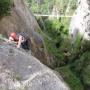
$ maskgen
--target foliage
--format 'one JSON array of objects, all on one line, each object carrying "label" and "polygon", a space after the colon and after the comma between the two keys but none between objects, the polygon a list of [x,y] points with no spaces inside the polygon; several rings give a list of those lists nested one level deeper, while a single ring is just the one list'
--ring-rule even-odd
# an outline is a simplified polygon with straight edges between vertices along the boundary
[{"label": "foliage", "polygon": [[77,78],[73,72],[72,74],[72,72],[69,67],[70,66],[64,66],[66,67],[61,67],[54,69],[57,71],[61,74],[64,79],[68,84],[70,86],[71,90],[84,90],[83,86],[81,82],[78,77]]},{"label": "foliage", "polygon": [[53,0],[52,1],[46,0],[36,0],[38,1],[32,0],[28,0],[28,5],[34,13],[41,13],[46,14],[44,13],[49,13],[49,12],[52,7]]},{"label": "foliage", "polygon": [[61,22],[60,20],[53,20],[55,19],[51,20],[47,20],[47,18],[44,22],[45,26],[46,29],[42,31],[45,32],[47,35],[48,37],[49,35],[50,39],[49,41],[46,37],[45,40],[46,47],[50,55],[53,56],[54,60],[55,58],[55,66],[58,66],[65,65],[67,61],[66,58],[67,60],[67,56],[65,57],[66,54],[69,54],[69,52],[64,51],[67,49],[65,45],[69,46],[70,47],[69,39],[67,38],[66,37],[68,33],[68,31],[65,27]]},{"label": "foliage", "polygon": [[[84,53],[83,53],[79,59],[77,60],[71,65],[72,71],[74,71],[79,78],[81,79],[84,84],[90,86],[90,74],[89,69],[90,71],[90,52],[88,51]],[[86,87],[86,86],[85,85],[85,87]]]},{"label": "foliage", "polygon": [[55,59],[54,68],[56,66],[57,67],[63,65],[65,65],[64,57],[63,54],[60,54],[59,50],[56,48],[53,42],[54,41],[50,41],[46,39],[48,38],[45,38],[45,45],[48,51],[49,55],[50,55],[54,58],[52,59]]},{"label": "foliage", "polygon": [[87,66],[87,67],[83,69],[82,75],[83,81],[86,86],[90,86],[90,71],[89,73],[90,69],[90,65]]},{"label": "foliage", "polygon": [[36,13],[47,14],[52,14],[53,8],[56,7],[60,14],[65,14],[67,7],[68,9],[68,4],[70,1],[70,11],[71,15],[76,8],[76,0],[28,0],[28,4],[29,8],[33,11],[32,12]]},{"label": "foliage", "polygon": [[62,24],[61,21],[53,19],[54,20],[46,20],[44,21],[46,29],[46,31],[53,39],[57,38],[55,39],[59,38],[60,39],[62,34],[64,36],[68,34],[68,29],[65,28],[65,25]]},{"label": "foliage", "polygon": [[71,18],[61,18],[58,20],[52,19],[54,20],[50,20],[46,18],[38,18],[39,25],[40,24],[41,24],[39,19],[42,19],[43,24],[44,28],[42,28],[42,32],[43,32],[45,36],[44,37],[44,41],[45,41],[44,43],[46,47],[46,49],[47,49],[50,56],[53,57],[54,63],[54,68],[57,68],[54,70],[57,70],[62,76],[67,83],[68,83],[72,90],[86,90],[87,87],[90,86],[90,72],[89,74],[90,66],[90,42],[86,41],[82,41],[82,39],[78,33],[76,40],[73,44],[72,46],[71,42],[68,37],[68,30],[70,19]]},{"label": "foliage", "polygon": [[10,0],[0,0],[0,16],[4,16],[10,14],[11,2]]},{"label": "foliage", "polygon": [[71,9],[76,9],[76,0],[71,0]]}]

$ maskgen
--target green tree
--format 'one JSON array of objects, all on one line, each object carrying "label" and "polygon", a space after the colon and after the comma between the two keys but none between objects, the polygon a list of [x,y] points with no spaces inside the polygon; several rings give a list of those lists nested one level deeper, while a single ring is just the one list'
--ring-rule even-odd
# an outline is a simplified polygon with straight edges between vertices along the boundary
[{"label": "green tree", "polygon": [[10,14],[11,2],[10,0],[0,0],[0,16],[4,16]]},{"label": "green tree", "polygon": [[72,14],[76,8],[76,0],[28,0],[28,2],[29,6],[32,11],[32,12],[36,13],[47,14],[51,14],[53,10],[53,9],[55,6],[60,14],[65,14],[66,11],[68,7],[70,7],[70,11],[69,9],[70,14]]}]

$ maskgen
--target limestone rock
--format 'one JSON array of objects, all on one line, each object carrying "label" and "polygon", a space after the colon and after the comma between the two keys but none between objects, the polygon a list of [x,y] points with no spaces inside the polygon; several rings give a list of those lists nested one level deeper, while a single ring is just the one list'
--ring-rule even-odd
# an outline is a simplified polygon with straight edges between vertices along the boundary
[{"label": "limestone rock", "polygon": [[24,51],[19,50],[6,43],[7,44],[3,43],[5,44],[0,44],[0,90],[69,90],[68,86],[63,82],[62,78],[58,79],[60,78],[55,74],[54,73],[54,72],[42,64],[35,58],[32,56],[28,54]]},{"label": "limestone rock", "polygon": [[77,4],[77,8],[71,20],[70,28],[69,32],[70,36],[73,40],[75,40],[78,33],[82,36],[82,38],[86,40],[90,40],[90,0],[76,0],[78,1]]}]

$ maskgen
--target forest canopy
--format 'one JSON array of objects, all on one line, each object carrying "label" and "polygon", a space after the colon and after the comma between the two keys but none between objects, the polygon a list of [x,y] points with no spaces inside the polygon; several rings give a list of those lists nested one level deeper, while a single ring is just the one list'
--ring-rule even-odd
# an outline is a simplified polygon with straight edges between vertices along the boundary
[{"label": "forest canopy", "polygon": [[[34,12],[34,13],[39,13],[39,14],[51,14],[53,12],[54,9],[57,9],[58,10],[59,14],[66,14],[68,12],[68,14],[73,14],[73,11],[76,9],[76,0],[28,0],[28,5],[29,7],[32,10],[32,12]],[[69,11],[69,12],[68,12]]]}]

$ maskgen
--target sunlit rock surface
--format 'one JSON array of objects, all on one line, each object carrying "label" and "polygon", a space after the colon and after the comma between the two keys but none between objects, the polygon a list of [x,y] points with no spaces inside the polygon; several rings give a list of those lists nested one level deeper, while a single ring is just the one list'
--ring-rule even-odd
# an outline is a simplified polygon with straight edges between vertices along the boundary
[{"label": "sunlit rock surface", "polygon": [[12,31],[14,31],[18,33],[19,32],[24,32],[28,37],[29,35],[30,43],[30,48],[32,51],[33,55],[37,58],[42,62],[45,64],[47,64],[47,63],[49,59],[47,52],[44,48],[43,44],[43,40],[42,35],[41,37],[39,33],[36,32],[41,29],[39,27],[36,20],[35,19],[35,18],[32,13],[27,7],[25,3],[25,0],[12,0],[12,2],[11,15],[9,16],[4,17],[1,19],[0,20],[0,34],[1,34],[8,37],[9,33]]},{"label": "sunlit rock surface", "polygon": [[0,44],[0,90],[69,90],[67,86],[63,81],[62,78],[58,78],[54,73],[54,72],[39,62],[37,59],[30,55],[25,52],[26,51],[19,50],[6,43],[2,44]]},{"label": "sunlit rock surface", "polygon": [[89,40],[90,40],[90,0],[76,0],[78,1],[77,4],[77,8],[71,20],[70,28],[69,33],[72,39],[75,40],[76,37],[78,33],[84,38],[82,39]]}]

